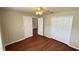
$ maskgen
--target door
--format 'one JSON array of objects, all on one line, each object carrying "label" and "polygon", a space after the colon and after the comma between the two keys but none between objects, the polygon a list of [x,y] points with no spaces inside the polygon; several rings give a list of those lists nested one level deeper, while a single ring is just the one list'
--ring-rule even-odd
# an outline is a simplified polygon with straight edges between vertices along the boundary
[{"label": "door", "polygon": [[1,36],[1,24],[0,26],[0,51],[3,51],[2,39]]},{"label": "door", "polygon": [[33,33],[32,28],[33,30],[32,25],[32,17],[30,16],[23,16],[24,29],[24,34],[25,38],[27,38],[33,36]]},{"label": "door", "polygon": [[51,33],[50,31],[51,35],[51,38],[53,38],[64,43],[69,44],[70,39],[71,31],[72,26],[73,16],[53,16],[51,19]]},{"label": "door", "polygon": [[43,35],[43,17],[39,17],[41,18],[38,18],[38,35]]}]

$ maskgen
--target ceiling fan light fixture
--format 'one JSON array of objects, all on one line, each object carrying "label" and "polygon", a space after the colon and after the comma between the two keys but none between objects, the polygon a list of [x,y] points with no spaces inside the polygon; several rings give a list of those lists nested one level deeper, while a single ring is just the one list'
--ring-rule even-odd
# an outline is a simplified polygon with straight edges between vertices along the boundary
[{"label": "ceiling fan light fixture", "polygon": [[36,15],[38,15],[40,13],[36,11]]},{"label": "ceiling fan light fixture", "polygon": [[45,14],[49,14],[48,13],[52,14],[53,12],[49,10],[47,10],[41,7],[39,7],[35,9],[35,13],[37,16],[41,16]]},{"label": "ceiling fan light fixture", "polygon": [[42,15],[44,13],[40,11],[38,11],[37,10],[36,15]]},{"label": "ceiling fan light fixture", "polygon": [[43,13],[43,10],[41,8],[37,8],[35,12],[37,14],[35,15],[40,15],[40,17]]},{"label": "ceiling fan light fixture", "polygon": [[41,11],[39,11],[39,15],[42,15],[44,13]]},{"label": "ceiling fan light fixture", "polygon": [[41,11],[36,11],[36,13],[35,11],[36,15],[42,15],[44,13]]}]

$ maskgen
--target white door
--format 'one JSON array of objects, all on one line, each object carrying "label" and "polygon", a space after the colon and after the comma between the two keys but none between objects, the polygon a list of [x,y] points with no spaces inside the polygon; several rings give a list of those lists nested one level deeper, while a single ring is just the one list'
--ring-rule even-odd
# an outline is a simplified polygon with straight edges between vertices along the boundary
[{"label": "white door", "polygon": [[43,18],[41,17],[42,18],[38,18],[38,35],[43,35]]},{"label": "white door", "polygon": [[69,44],[70,39],[71,31],[72,26],[73,16],[53,16],[51,19],[51,33],[50,31],[51,35],[51,38],[53,38],[64,43]]},{"label": "white door", "polygon": [[1,31],[0,33],[0,51],[3,51],[2,40],[1,35]]},{"label": "white door", "polygon": [[1,36],[1,24],[0,26],[0,51],[3,51],[2,39]]},{"label": "white door", "polygon": [[24,29],[24,34],[25,38],[27,38],[33,36],[32,25],[32,17],[30,16],[23,16]]}]

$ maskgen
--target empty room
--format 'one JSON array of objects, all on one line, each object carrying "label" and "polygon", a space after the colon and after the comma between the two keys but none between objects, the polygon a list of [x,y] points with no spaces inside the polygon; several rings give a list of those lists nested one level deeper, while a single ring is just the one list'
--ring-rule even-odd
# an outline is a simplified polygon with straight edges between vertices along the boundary
[{"label": "empty room", "polygon": [[4,7],[0,7],[0,50],[3,51],[78,51],[79,49],[79,8],[77,7]]}]

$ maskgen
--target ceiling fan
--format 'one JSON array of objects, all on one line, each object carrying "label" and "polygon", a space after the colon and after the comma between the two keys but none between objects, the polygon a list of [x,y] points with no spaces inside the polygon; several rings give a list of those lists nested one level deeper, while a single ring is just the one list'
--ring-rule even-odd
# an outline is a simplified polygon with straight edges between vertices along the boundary
[{"label": "ceiling fan", "polygon": [[37,16],[41,16],[45,14],[52,14],[54,12],[52,11],[51,11],[42,7],[38,7],[35,9],[35,13]]}]

